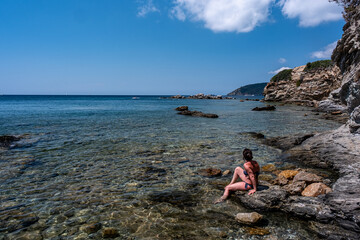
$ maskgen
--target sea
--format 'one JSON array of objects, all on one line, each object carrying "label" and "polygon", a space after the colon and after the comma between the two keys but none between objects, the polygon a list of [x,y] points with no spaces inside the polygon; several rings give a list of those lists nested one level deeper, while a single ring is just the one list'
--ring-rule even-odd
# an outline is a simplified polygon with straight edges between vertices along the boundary
[{"label": "sea", "polygon": [[[168,96],[27,96],[1,95],[0,100],[0,135],[13,135],[22,138],[9,147],[0,149],[0,239],[101,239],[108,234],[115,239],[262,239],[264,234],[279,239],[317,239],[308,222],[279,212],[262,212],[265,220],[260,227],[245,226],[235,220],[235,215],[240,212],[251,212],[239,203],[233,195],[224,203],[213,205],[214,201],[222,195],[224,187],[230,182],[232,176],[207,177],[198,173],[200,169],[213,168],[232,171],[243,164],[242,151],[246,147],[253,151],[254,158],[261,166],[272,163],[279,168],[292,164],[285,161],[278,149],[264,145],[262,141],[253,137],[252,132],[261,133],[267,138],[302,133],[320,132],[338,127],[339,123],[324,119],[310,108],[301,106],[272,104],[276,106],[276,111],[250,111],[266,104],[258,101],[239,101],[246,98],[256,99],[261,97],[239,97],[235,99],[212,100],[190,99],[173,99]],[[178,115],[174,108],[186,105],[192,110],[217,114],[220,118],[206,118]]]}]

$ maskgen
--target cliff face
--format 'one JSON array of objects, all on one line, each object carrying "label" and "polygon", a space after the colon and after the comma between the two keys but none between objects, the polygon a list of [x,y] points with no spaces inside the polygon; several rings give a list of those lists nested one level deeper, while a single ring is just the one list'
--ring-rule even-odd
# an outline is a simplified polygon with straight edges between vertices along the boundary
[{"label": "cliff face", "polygon": [[340,69],[334,65],[312,69],[306,69],[306,65],[292,69],[291,78],[292,79],[276,81],[272,81],[268,83],[264,90],[264,101],[280,101],[290,103],[295,103],[310,106],[316,106],[318,101],[325,99],[329,94],[332,91],[340,87],[341,82],[340,77]]},{"label": "cliff face", "polygon": [[344,32],[342,37],[338,42],[337,46],[333,52],[332,59],[340,68],[343,75],[342,80],[341,87],[332,92],[327,100],[321,102],[319,105],[320,110],[328,111],[334,109],[346,110],[350,115],[349,125],[350,131],[360,133],[360,58],[360,6],[358,6],[352,13],[348,15],[348,22],[344,25],[343,30]]}]

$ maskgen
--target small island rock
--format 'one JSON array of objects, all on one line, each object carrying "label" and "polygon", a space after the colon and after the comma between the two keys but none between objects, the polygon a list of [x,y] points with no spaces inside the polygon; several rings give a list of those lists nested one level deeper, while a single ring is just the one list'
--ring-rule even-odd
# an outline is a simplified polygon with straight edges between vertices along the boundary
[{"label": "small island rock", "polygon": [[179,111],[183,111],[188,110],[188,106],[181,106],[179,107],[178,107],[174,110]]},{"label": "small island rock", "polygon": [[266,105],[268,106],[264,107],[256,107],[251,110],[253,111],[272,111],[276,110],[275,106]]}]

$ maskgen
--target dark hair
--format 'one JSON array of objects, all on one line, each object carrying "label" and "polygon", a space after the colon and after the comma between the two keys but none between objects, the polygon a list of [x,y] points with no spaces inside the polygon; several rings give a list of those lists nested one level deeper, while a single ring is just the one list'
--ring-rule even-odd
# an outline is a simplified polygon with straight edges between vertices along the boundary
[{"label": "dark hair", "polygon": [[243,150],[243,157],[245,160],[250,161],[253,159],[252,152],[251,150],[246,148],[246,149]]}]

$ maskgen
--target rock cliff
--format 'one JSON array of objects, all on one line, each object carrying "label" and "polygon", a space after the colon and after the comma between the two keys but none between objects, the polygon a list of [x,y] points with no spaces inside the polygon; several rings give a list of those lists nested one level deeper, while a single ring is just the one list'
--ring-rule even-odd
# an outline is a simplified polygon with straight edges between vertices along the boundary
[{"label": "rock cliff", "polygon": [[[341,79],[340,69],[333,64],[328,64],[328,66],[319,66],[311,69],[311,62],[306,65],[300,66],[293,69],[289,72],[290,76],[287,76],[281,72],[273,78],[266,86],[264,90],[264,101],[279,101],[289,103],[294,103],[309,106],[317,106],[318,101],[324,100],[329,96],[330,92],[340,87]],[[287,72],[291,70],[283,70]],[[312,64],[316,65],[316,62]]]},{"label": "rock cliff", "polygon": [[335,109],[346,111],[351,115],[348,123],[350,131],[360,133],[360,65],[360,6],[358,5],[355,9],[350,12],[348,12],[346,17],[347,21],[343,28],[344,32],[342,38],[338,41],[337,45],[332,54],[332,60],[339,66],[342,73],[342,79],[341,86],[337,89],[331,92],[329,98],[319,103],[319,109],[323,111],[331,111]]}]

